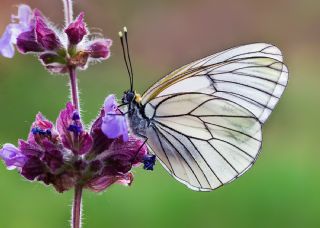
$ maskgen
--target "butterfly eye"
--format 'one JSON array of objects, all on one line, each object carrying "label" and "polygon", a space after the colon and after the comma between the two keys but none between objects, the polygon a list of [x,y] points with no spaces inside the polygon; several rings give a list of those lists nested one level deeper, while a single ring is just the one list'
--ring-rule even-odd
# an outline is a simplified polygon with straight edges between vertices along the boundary
[{"label": "butterfly eye", "polygon": [[129,91],[128,91],[124,93],[122,100],[123,103],[130,103],[134,100],[135,96],[135,94],[133,92]]}]

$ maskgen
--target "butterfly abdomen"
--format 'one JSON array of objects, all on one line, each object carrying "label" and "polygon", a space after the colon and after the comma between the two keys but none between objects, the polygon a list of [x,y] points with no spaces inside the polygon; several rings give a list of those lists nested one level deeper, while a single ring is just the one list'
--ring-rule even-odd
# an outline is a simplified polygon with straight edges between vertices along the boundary
[{"label": "butterfly abdomen", "polygon": [[146,136],[146,129],[147,129],[149,125],[149,121],[141,112],[141,107],[137,105],[133,105],[132,111],[128,117],[129,123],[131,130],[134,134],[139,136],[140,135]]}]

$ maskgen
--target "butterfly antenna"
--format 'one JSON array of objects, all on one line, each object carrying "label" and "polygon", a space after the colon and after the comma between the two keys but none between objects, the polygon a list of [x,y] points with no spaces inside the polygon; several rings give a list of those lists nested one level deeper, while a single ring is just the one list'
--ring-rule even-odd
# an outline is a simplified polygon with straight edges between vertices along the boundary
[{"label": "butterfly antenna", "polygon": [[128,62],[127,60],[125,48],[123,36],[123,34],[120,30],[119,35],[120,39],[123,53],[124,60],[126,65],[127,70],[130,82],[130,91],[133,91],[133,84],[131,72],[129,68]]},{"label": "butterfly antenna", "polygon": [[127,50],[127,56],[129,63],[131,75],[132,80],[131,91],[133,88],[133,81],[134,79],[133,74],[133,70],[131,62],[130,54],[129,49],[128,38],[128,34],[127,27],[124,27],[123,29],[125,37],[126,46]]}]

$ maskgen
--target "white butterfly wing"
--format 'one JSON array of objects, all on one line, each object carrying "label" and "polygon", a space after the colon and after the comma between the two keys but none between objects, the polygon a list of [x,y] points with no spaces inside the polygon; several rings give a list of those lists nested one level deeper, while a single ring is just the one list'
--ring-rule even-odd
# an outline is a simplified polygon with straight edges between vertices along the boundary
[{"label": "white butterfly wing", "polygon": [[265,122],[281,96],[286,86],[288,78],[288,72],[286,67],[282,62],[281,52],[274,46],[267,44],[252,44],[231,49],[202,59],[182,67],[163,78],[149,89],[142,97],[142,103],[145,108],[145,114],[151,121],[151,125],[147,131],[148,145],[157,156],[165,168],[177,179],[192,189],[206,191],[212,190],[232,181],[249,169],[257,158],[261,145],[261,125]]},{"label": "white butterfly wing", "polygon": [[182,94],[168,95],[152,101],[147,105],[148,114],[152,114],[152,123],[147,132],[148,142],[149,147],[157,156],[161,162],[172,175],[190,188],[195,190],[208,191],[219,187],[233,180],[239,176],[251,166],[257,158],[261,145],[261,125],[254,115],[244,108],[237,104],[231,101],[211,95],[199,93],[186,93]]},{"label": "white butterfly wing", "polygon": [[164,95],[183,92],[200,92],[210,94],[228,99],[240,104],[250,111],[263,123],[267,120],[286,87],[288,79],[288,71],[286,67],[282,62],[282,56],[280,50],[273,45],[260,43],[258,44],[252,44],[230,49],[226,51],[204,58],[182,67],[163,78],[153,86],[144,94],[142,103],[146,103],[150,100]]}]

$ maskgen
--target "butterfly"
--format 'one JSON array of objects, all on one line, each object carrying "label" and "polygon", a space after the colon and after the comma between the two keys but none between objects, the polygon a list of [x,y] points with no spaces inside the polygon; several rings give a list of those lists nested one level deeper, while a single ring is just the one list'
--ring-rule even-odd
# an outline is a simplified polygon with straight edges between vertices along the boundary
[{"label": "butterfly", "polygon": [[233,181],[250,169],[257,159],[261,150],[262,138],[262,127],[277,104],[287,85],[288,77],[288,70],[283,61],[281,51],[273,45],[264,43],[256,43],[232,48],[187,64],[167,75],[154,84],[141,96],[133,90],[133,74],[128,45],[127,31],[125,27],[123,32],[119,33],[123,50],[124,57],[130,80],[130,89],[124,93],[122,101],[127,107],[127,118],[132,132],[141,138],[167,171],[176,179],[191,189],[198,191],[211,191]]}]

